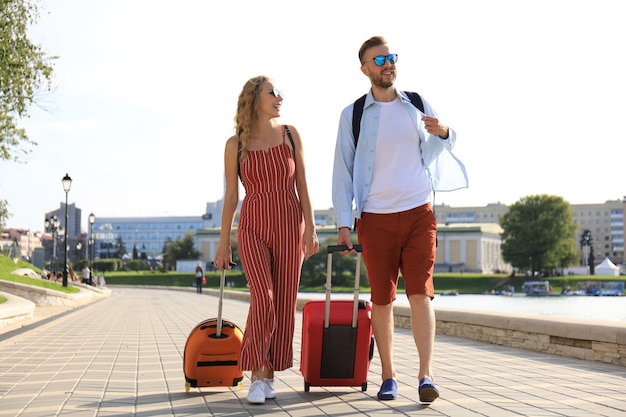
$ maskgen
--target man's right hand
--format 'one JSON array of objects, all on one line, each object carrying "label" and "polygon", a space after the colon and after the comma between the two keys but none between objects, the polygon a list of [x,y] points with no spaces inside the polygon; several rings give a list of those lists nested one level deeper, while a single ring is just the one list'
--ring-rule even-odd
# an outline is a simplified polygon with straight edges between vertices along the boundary
[{"label": "man's right hand", "polygon": [[342,254],[352,253],[356,253],[357,252],[353,249],[353,245],[351,239],[350,228],[346,227],[340,227],[338,231],[338,245],[343,245],[341,244],[347,245],[349,249],[351,250],[339,252]]}]

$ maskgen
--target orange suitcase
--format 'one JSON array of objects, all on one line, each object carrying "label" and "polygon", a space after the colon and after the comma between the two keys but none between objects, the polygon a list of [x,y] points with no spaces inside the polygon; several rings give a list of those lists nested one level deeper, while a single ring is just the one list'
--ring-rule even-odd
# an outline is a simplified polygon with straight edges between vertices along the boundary
[{"label": "orange suitcase", "polygon": [[240,368],[240,358],[243,334],[241,329],[233,322],[222,319],[222,306],[225,276],[225,271],[222,270],[218,308],[218,317],[205,320],[196,325],[187,338],[184,351],[183,368],[186,382],[184,387],[187,392],[193,387],[237,386],[241,390],[244,372]]}]

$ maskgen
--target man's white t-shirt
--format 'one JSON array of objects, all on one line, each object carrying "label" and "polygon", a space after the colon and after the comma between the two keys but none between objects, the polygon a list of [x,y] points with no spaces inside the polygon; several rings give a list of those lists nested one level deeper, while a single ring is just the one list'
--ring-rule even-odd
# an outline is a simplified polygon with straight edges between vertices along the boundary
[{"label": "man's white t-shirt", "polygon": [[381,108],[372,179],[368,195],[363,208],[364,212],[384,214],[405,211],[426,204],[430,199],[430,187],[427,174],[422,161],[420,147],[420,138],[407,110],[397,97],[392,102],[376,102]]}]

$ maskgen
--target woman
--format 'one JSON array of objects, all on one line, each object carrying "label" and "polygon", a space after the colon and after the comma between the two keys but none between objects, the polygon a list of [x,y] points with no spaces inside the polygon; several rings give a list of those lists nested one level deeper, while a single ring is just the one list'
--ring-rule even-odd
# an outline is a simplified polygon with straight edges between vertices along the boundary
[{"label": "woman", "polygon": [[201,262],[198,262],[198,263],[195,269],[195,274],[196,278],[195,280],[196,284],[196,288],[197,294],[201,294],[202,292],[202,282],[204,277],[204,273]]},{"label": "woman", "polygon": [[269,77],[259,76],[247,81],[239,97],[235,119],[235,135],[228,139],[225,149],[225,178],[226,182],[220,239],[213,263],[218,269],[228,269],[232,260],[231,231],[238,202],[238,176],[247,191],[241,207],[237,234],[239,253],[250,291],[250,305],[243,341],[241,360],[242,370],[251,371],[251,385],[247,398],[250,403],[261,404],[277,395],[274,389],[274,372],[293,367],[293,340],[297,294],[303,258],[307,259],[320,249],[315,229],[314,217],[306,182],[302,141],[294,126],[285,126],[278,123],[283,96]]}]

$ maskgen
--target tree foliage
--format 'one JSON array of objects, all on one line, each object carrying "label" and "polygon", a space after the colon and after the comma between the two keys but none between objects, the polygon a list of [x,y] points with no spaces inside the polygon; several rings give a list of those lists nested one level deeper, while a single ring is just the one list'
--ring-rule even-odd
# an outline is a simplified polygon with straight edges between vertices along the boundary
[{"label": "tree foliage", "polygon": [[[18,127],[18,119],[28,117],[28,107],[35,102],[44,87],[49,91],[53,69],[52,61],[57,57],[45,55],[41,46],[33,44],[27,36],[27,28],[36,22],[39,17],[39,8],[36,2],[25,0],[1,0],[0,5],[0,160],[19,160],[18,154],[25,154],[30,151],[26,148],[21,148],[20,145],[37,145],[28,136],[25,129]],[[8,218],[7,202],[0,199],[0,230]]]},{"label": "tree foliage", "polygon": [[7,207],[7,203],[6,200],[4,200],[0,199],[0,233],[6,226],[6,220],[8,219],[9,215]]},{"label": "tree foliage", "polygon": [[201,255],[195,247],[192,233],[187,233],[183,238],[179,238],[174,241],[170,238],[168,238],[165,248],[164,260],[171,267],[175,266],[177,260],[184,260],[197,259]]},{"label": "tree foliage", "polygon": [[33,44],[27,36],[27,28],[35,23],[39,17],[39,7],[36,2],[27,0],[2,0],[0,4],[0,160],[18,159],[16,152],[28,153],[27,149],[20,149],[20,144],[37,144],[29,139],[24,129],[18,127],[17,119],[28,117],[28,110],[30,105],[37,102],[38,97],[44,87],[49,91],[53,69],[52,63],[55,58],[47,56],[40,45]]},{"label": "tree foliage", "polygon": [[112,255],[116,258],[122,259],[127,253],[126,247],[124,242],[121,236],[118,236],[115,243],[114,244],[115,250]]},{"label": "tree foliage", "polygon": [[[320,251],[303,262],[301,277],[301,285],[308,287],[322,287],[326,284],[327,268],[327,259],[328,257],[327,246],[337,244],[337,238],[329,238],[320,245]],[[356,264],[354,255],[342,255],[336,252],[332,258],[332,271],[331,286],[353,286],[355,276]],[[362,262],[361,269],[360,286],[368,286],[367,273],[364,265]],[[355,236],[352,243],[357,243]]]},{"label": "tree foliage", "polygon": [[148,265],[144,260],[138,259],[133,259],[135,260],[131,260],[126,263],[126,269],[128,270],[137,272],[141,270],[147,270],[149,269]]},{"label": "tree foliage", "polygon": [[510,207],[508,212],[503,215],[500,223],[503,229],[502,238],[502,253],[504,260],[510,263],[515,267],[523,269],[530,268],[532,272],[547,270],[551,271],[558,267],[564,267],[574,262],[578,257],[575,245],[575,237],[577,228],[567,202],[558,196],[544,195],[532,195],[521,199]]}]

